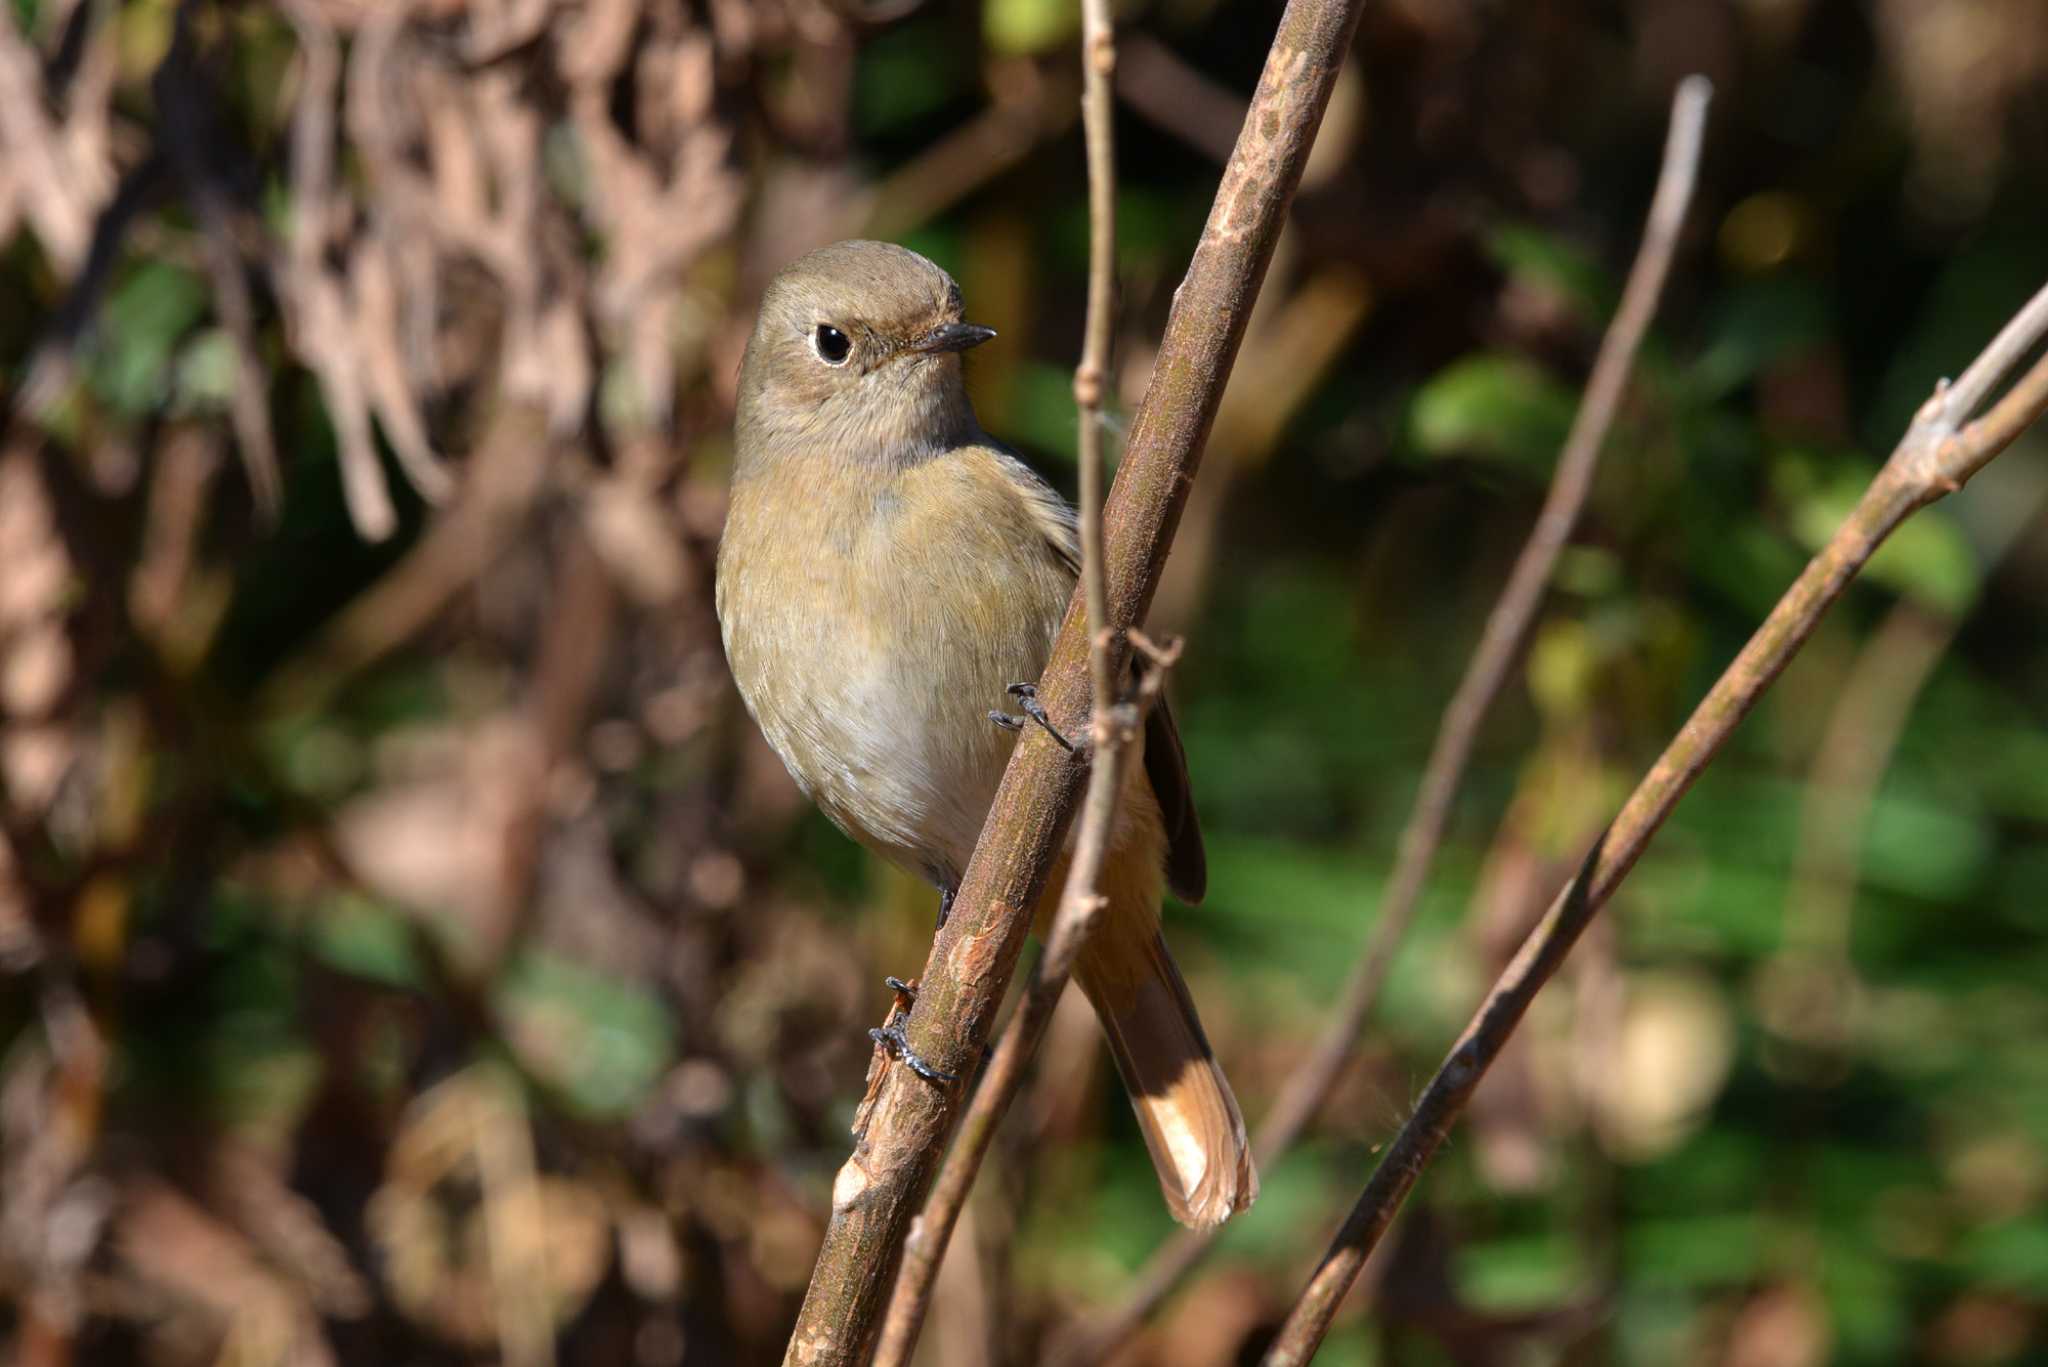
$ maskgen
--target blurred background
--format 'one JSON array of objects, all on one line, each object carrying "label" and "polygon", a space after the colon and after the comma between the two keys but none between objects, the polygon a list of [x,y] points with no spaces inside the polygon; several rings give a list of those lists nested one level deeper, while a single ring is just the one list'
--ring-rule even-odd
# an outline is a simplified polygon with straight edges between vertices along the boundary
[{"label": "blurred background", "polygon": [[[975,353],[969,379],[984,423],[1070,492],[1086,227],[1073,5],[1064,0],[5,0],[0,19],[0,1342],[19,1364],[714,1364],[776,1361],[806,1282],[891,974],[923,964],[935,897],[859,852],[801,800],[737,703],[710,608],[736,366],[762,283],[800,251],[851,234],[901,240],[949,267],[1000,342]],[[1449,1039],[1589,839],[1873,472],[1918,403],[2048,277],[2048,11],[2036,0],[1377,0],[1364,19],[1220,417],[1153,619],[1189,641],[1174,687],[1212,860],[1208,902],[1169,912],[1171,938],[1253,1122],[1306,1051],[1368,927],[1437,717],[1532,516],[1641,226],[1675,81],[1697,69],[1718,86],[1699,197],[1666,304],[1522,668],[1487,727],[1423,911],[1352,1069],[1254,1208],[1119,1361],[1200,1366],[1255,1356]],[[1997,1363],[2048,1360],[2048,478],[2038,435],[1898,535],[1701,783],[1528,1020],[1342,1317],[1321,1361],[1353,1363]],[[1089,1015],[1064,1009],[953,1245],[923,1361],[1028,1364],[1075,1315],[1109,1306],[1171,1227]],[[1119,377],[1129,412],[1279,13],[1268,0],[1121,5]]]}]

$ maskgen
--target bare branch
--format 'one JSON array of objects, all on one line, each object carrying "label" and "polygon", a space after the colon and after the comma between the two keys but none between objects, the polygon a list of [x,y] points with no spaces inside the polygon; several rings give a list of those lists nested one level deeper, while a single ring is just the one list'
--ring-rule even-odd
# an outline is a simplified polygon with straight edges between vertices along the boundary
[{"label": "bare branch", "polygon": [[[1038,692],[1056,724],[1072,729],[1088,707],[1091,627],[1126,632],[1144,618],[1251,310],[1359,14],[1359,0],[1290,0],[1205,228],[1168,320],[1150,388],[1140,407],[1105,515],[1106,611],[1089,623],[1081,601],[1071,602]],[[953,908],[928,960],[909,1030],[911,1048],[940,1069],[963,1073],[979,1059],[1079,794],[1082,765],[1045,735],[1031,734],[1018,744]],[[791,1364],[851,1364],[864,1356],[911,1220],[938,1164],[957,1098],[898,1067],[885,1067],[850,1158],[835,1180],[831,1221],[785,1360]],[[1112,668],[1124,663],[1124,642],[1111,639]]]},{"label": "bare branch", "polygon": [[1221,164],[1228,157],[1243,110],[1240,98],[1186,63],[1166,45],[1146,35],[1133,34],[1119,63],[1117,92],[1128,105],[1148,121]]},{"label": "bare branch", "polygon": [[1118,705],[1108,614],[1102,527],[1104,403],[1113,333],[1116,233],[1113,77],[1117,49],[1107,0],[1082,0],[1082,107],[1089,182],[1090,264],[1083,347],[1072,385],[1078,416],[1080,581],[1091,631],[1091,770],[1074,855],[1046,947],[1030,985],[976,1090],[923,1213],[912,1225],[875,1360],[877,1367],[906,1367],[917,1341],[945,1250],[1000,1121],[1009,1108],[1069,979],[1073,961],[1104,905],[1100,884],[1135,739],[1141,734],[1142,708],[1156,697],[1176,645],[1147,672],[1138,704]]},{"label": "bare branch", "polygon": [[318,377],[335,433],[345,503],[357,532],[370,542],[385,539],[397,528],[397,515],[375,446],[364,379],[352,347],[354,331],[339,283],[323,262],[323,254],[332,225],[333,116],[342,74],[339,40],[311,6],[294,3],[287,11],[296,29],[304,56],[303,89],[293,114],[291,155],[292,223],[286,252],[278,267],[278,295],[286,302],[294,346]]},{"label": "bare branch", "polygon": [[1953,412],[1968,413],[1979,407],[1997,385],[2037,344],[2048,328],[2048,288],[2044,288],[2033,297],[2001,330],[1961,377],[1948,387],[1947,400]]},{"label": "bare branch", "polygon": [[522,526],[542,488],[548,438],[540,416],[525,404],[504,404],[470,456],[461,491],[447,513],[435,521],[393,567],[325,625],[307,645],[273,672],[255,699],[259,715],[279,715],[315,708],[361,669],[406,642],[484,571]]},{"label": "bare branch", "polygon": [[1591,917],[1610,899],[1676,804],[1804,643],[1823,615],[1881,544],[1911,513],[1958,489],[2048,409],[2048,357],[2041,358],[1983,418],[1973,420],[1960,398],[1980,402],[2048,333],[2048,290],[2042,292],[2007,325],[1956,385],[1940,384],[1847,519],[1786,593],[1671,742],[1496,984],[1402,1127],[1320,1264],[1267,1357],[1267,1363],[1286,1367],[1307,1362],[1319,1346],[1342,1297],[1538,990],[1554,973]]},{"label": "bare branch", "polygon": [[1662,174],[1652,202],[1643,243],[1614,318],[1605,336],[1540,515],[1485,626],[1480,642],[1445,712],[1411,812],[1399,841],[1396,865],[1375,925],[1341,1000],[1336,1018],[1309,1063],[1290,1080],[1261,1128],[1259,1158],[1266,1163],[1290,1147],[1326,1096],[1349,1057],[1419,903],[1444,832],[1451,806],[1486,714],[1504,686],[1557,562],[1584,505],[1602,446],[1620,405],[1633,363],[1666,280],[1694,185],[1711,86],[1702,76],[1683,81],[1674,98]]},{"label": "bare branch", "polygon": [[995,66],[990,72],[993,97],[990,107],[955,129],[849,206],[847,229],[862,236],[891,240],[925,223],[1025,157],[1041,143],[1064,133],[1072,120],[1074,90],[1069,77],[1041,72],[1030,62],[1021,61]]},{"label": "bare branch", "polygon": [[[1697,176],[1710,84],[1700,76],[1681,83],[1674,97],[1664,157],[1640,249],[1594,364],[1585,394],[1559,458],[1542,510],[1445,712],[1399,844],[1396,864],[1376,918],[1327,1029],[1312,1055],[1288,1080],[1255,1136],[1255,1161],[1267,1167],[1292,1147],[1329,1094],[1350,1058],[1418,906],[1483,720],[1507,681],[1556,563],[1585,503],[1599,456],[1625,392],[1629,375],[1669,273]],[[1138,1275],[1136,1288],[1124,1304],[1097,1322],[1084,1324],[1049,1356],[1057,1363],[1093,1361],[1134,1331],[1213,1244],[1215,1231],[1186,1231],[1169,1240]]]},{"label": "bare branch", "polygon": [[932,1193],[906,1240],[904,1259],[874,1360],[878,1367],[904,1367],[909,1362],[949,1240],[1001,1120],[1021,1086],[1027,1064],[1037,1050],[1069,980],[1074,960],[1105,901],[1096,891],[1131,757],[1131,743],[1141,734],[1144,715],[1156,701],[1167,672],[1180,653],[1180,642],[1153,649],[1134,628],[1131,634],[1153,660],[1134,704],[1098,709],[1098,716],[1108,715],[1115,739],[1095,758],[1070,875],[1045,950],[971,1100]]},{"label": "bare branch", "polygon": [[40,67],[33,48],[18,29],[14,10],[0,13],[0,145],[11,164],[10,176],[18,185],[15,202],[64,276],[69,277],[83,265],[92,235],[96,201],[113,187],[101,186],[105,168],[81,163],[69,155],[65,128],[46,111]]},{"label": "bare branch", "polygon": [[[1102,543],[1103,398],[1108,383],[1114,307],[1116,233],[1112,79],[1117,55],[1107,0],[1082,0],[1083,117],[1089,181],[1090,267],[1083,350],[1073,381],[1079,431],[1079,536],[1082,554],[1081,580],[1091,636],[1092,734],[1099,757],[1118,742],[1110,715],[1116,692]],[[1082,838],[1092,835],[1105,847],[1116,788],[1093,779],[1088,802],[1091,818],[1102,808],[1099,830],[1091,821]],[[1068,920],[1073,903],[1091,898],[1100,863],[1100,848],[1094,871],[1082,875],[1078,859],[1059,918]]]}]

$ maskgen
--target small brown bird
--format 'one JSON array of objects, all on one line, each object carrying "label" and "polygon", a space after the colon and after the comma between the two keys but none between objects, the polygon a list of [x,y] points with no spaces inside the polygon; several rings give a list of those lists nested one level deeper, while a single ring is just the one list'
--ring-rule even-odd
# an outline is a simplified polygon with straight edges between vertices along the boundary
[{"label": "small brown bird", "polygon": [[[995,334],[963,320],[958,285],[925,257],[888,243],[849,241],[817,250],[786,268],[767,289],[740,373],[734,482],[717,566],[716,603],[729,664],[747,706],[799,785],[847,835],[940,888],[943,908],[960,882],[1015,741],[988,716],[1009,685],[1039,677],[1079,571],[1074,512],[1037,474],[979,427],[965,391],[960,353]],[[1152,710],[1102,880],[1108,902],[1075,972],[1103,1024],[1174,1217],[1188,1226],[1213,1226],[1250,1203],[1258,1188],[1241,1115],[1159,931],[1164,886],[1193,902],[1205,893],[1205,858],[1178,733],[1164,705]],[[1036,919],[1044,933],[1064,876],[1057,870]]]}]

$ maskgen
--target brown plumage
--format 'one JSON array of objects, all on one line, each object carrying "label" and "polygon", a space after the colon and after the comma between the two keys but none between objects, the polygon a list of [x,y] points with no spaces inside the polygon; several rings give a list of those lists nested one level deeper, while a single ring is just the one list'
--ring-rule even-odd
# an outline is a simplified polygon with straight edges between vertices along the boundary
[{"label": "brown plumage", "polygon": [[[844,241],[788,266],[768,288],[740,375],[734,482],[718,561],[717,606],[730,666],[749,709],[803,790],[851,837],[947,891],[958,886],[1015,739],[986,719],[1011,683],[1038,678],[1078,573],[1073,511],[1027,466],[979,429],[966,395],[958,352],[993,335],[963,322],[958,286],[926,258],[890,244]],[[1248,1205],[1258,1190],[1241,1116],[1159,932],[1164,887],[1193,902],[1204,894],[1207,871],[1179,736],[1163,704],[1146,725],[1143,766],[1133,768],[1102,884],[1109,904],[1076,967],[1076,977],[1101,1019],[1176,1219],[1211,1226]],[[1057,869],[1037,917],[1043,932],[1065,876]]]}]

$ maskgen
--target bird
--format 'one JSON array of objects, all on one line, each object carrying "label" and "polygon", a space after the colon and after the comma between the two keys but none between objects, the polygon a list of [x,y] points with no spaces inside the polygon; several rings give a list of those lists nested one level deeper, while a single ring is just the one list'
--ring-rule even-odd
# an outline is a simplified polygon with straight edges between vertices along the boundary
[{"label": "bird", "polygon": [[[715,601],[726,657],[743,703],[800,788],[849,837],[940,890],[941,920],[962,878],[1017,737],[993,723],[988,703],[1022,695],[1043,669],[1080,569],[1073,508],[1014,452],[981,430],[967,394],[961,354],[996,334],[964,319],[961,290],[949,274],[922,255],[892,243],[848,240],[815,250],[786,266],[765,289],[739,371],[732,484],[716,562]],[[1250,1204],[1259,1187],[1241,1112],[1160,931],[1165,889],[1192,903],[1206,892],[1206,859],[1180,735],[1163,698],[1149,711],[1100,880],[1106,904],[1073,972],[1102,1025],[1173,1217],[1188,1227],[1212,1227]],[[1045,934],[1064,879],[1056,871],[1033,922]],[[928,1078],[951,1081],[910,1057]]]}]

